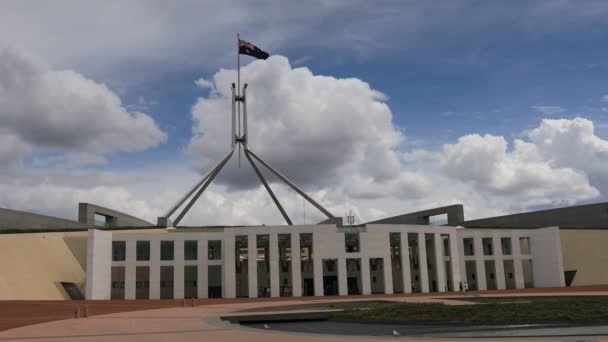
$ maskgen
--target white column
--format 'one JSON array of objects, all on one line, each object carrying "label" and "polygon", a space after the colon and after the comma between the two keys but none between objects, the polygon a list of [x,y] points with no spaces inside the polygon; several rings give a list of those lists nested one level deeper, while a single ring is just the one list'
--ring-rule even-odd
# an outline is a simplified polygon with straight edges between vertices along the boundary
[{"label": "white column", "polygon": [[111,296],[111,274],[112,252],[112,232],[108,231],[103,231],[96,229],[89,229],[87,242],[86,291],[86,299],[91,300],[109,300]]},{"label": "white column", "polygon": [[235,255],[234,251],[235,247],[235,239],[234,235],[230,235],[223,237],[221,249],[222,247],[223,265],[224,282],[223,285],[223,298],[236,298],[236,284],[235,261]]},{"label": "white column", "polygon": [[198,240],[198,268],[197,272],[198,298],[208,298],[208,240]]},{"label": "white column", "polygon": [[435,251],[436,266],[437,276],[437,288],[438,292],[446,292],[446,282],[445,261],[443,247],[443,241],[440,233],[434,233]]},{"label": "white column", "polygon": [[269,237],[269,258],[270,270],[269,274],[271,290],[271,297],[280,297],[280,281],[279,268],[278,237],[278,233],[271,233]]},{"label": "white column", "polygon": [[367,257],[363,257],[362,255],[361,262],[361,275],[362,289],[362,293],[363,295],[367,295],[371,294],[371,282],[370,271],[369,258]]},{"label": "white column", "polygon": [[476,269],[476,278],[478,290],[487,290],[485,267],[483,250],[482,239],[479,235],[474,236],[474,246]]},{"label": "white column", "polygon": [[150,240],[150,266],[149,273],[150,277],[149,282],[149,293],[150,299],[160,299],[160,240]]},{"label": "white column", "polygon": [[524,279],[522,263],[520,246],[519,241],[519,236],[515,235],[512,235],[512,243],[513,261],[514,267],[515,287],[519,289],[525,287],[524,283]]},{"label": "white column", "polygon": [[404,293],[411,293],[412,291],[411,278],[410,259],[409,255],[408,232],[401,232],[401,251],[402,273],[403,285]]},{"label": "white column", "polygon": [[125,273],[125,299],[135,299],[136,283],[136,270],[135,266],[136,256],[136,241],[132,239],[128,239],[126,242],[126,250]]},{"label": "white column", "polygon": [[301,264],[300,241],[300,234],[294,231],[291,235],[291,260],[292,282],[292,294],[294,297],[298,297],[302,296],[302,281]]},{"label": "white column", "polygon": [[[323,281],[323,267],[322,260],[319,256],[318,258],[316,255],[313,257],[313,261],[314,267],[313,265],[314,281],[314,295],[317,296],[324,296]],[[313,252],[314,254],[314,250],[313,248]]]},{"label": "white column", "polygon": [[418,233],[418,240],[419,258],[420,280],[421,288],[421,292],[428,293],[429,291],[428,265],[427,262],[427,255],[425,239],[425,233]]},{"label": "white column", "polygon": [[385,256],[383,259],[383,264],[384,290],[385,294],[393,294],[393,289],[392,268],[392,264],[390,254],[389,256]]},{"label": "white column", "polygon": [[500,236],[496,235],[492,239],[494,255],[495,259],[495,273],[496,271],[495,277],[497,285],[497,289],[501,290],[502,289],[506,289],[506,285],[504,267],[504,261]]},{"label": "white column", "polygon": [[452,270],[453,286],[454,291],[459,291],[462,282],[461,271],[461,257],[460,250],[458,244],[459,239],[457,233],[449,233],[450,245],[450,258]]},{"label": "white column", "polygon": [[184,299],[184,240],[180,239],[175,239],[174,242],[174,299]]},{"label": "white column", "polygon": [[344,296],[348,295],[347,278],[346,258],[339,258],[338,260],[337,258],[338,289],[338,293],[340,296]]},{"label": "white column", "polygon": [[258,281],[257,272],[257,239],[255,233],[250,233],[252,234],[248,234],[248,288],[249,298],[256,298],[258,294],[258,288],[257,279]]}]

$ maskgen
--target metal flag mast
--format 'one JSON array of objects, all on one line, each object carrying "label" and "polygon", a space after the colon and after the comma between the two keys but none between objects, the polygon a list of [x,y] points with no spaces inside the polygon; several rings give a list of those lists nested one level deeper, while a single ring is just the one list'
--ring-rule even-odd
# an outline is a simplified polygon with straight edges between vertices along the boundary
[{"label": "metal flag mast", "polygon": [[[232,97],[232,126],[231,149],[229,153],[217,164],[197,183],[185,194],[162,216],[158,217],[157,225],[161,227],[168,227],[177,226],[206,189],[220,172],[232,156],[237,146],[239,150],[239,168],[240,166],[240,151],[242,145],[245,156],[249,163],[288,225],[293,225],[293,223],[280,203],[256,164],[256,161],[267,169],[275,176],[292,189],[325,215],[329,219],[322,222],[337,222],[341,218],[336,218],[326,209],[314,200],[292,182],[262,159],[251,150],[247,143],[248,138],[246,93],[247,87],[246,82],[241,89],[240,82],[240,55],[239,51],[240,43],[240,35],[237,33],[237,87],[233,82],[231,87]],[[188,199],[190,199],[172,223],[170,218]]]}]

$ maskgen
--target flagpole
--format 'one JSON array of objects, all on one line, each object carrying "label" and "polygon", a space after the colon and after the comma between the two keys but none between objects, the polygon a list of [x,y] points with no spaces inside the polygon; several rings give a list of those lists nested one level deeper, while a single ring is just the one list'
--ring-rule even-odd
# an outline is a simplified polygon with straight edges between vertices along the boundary
[{"label": "flagpole", "polygon": [[[240,35],[241,34],[237,33],[237,97],[240,97],[241,92],[240,81]],[[237,101],[238,117],[238,133],[240,139],[241,127],[241,108],[240,101]],[[241,145],[239,142],[238,164],[238,165],[240,169],[240,157]]]},{"label": "flagpole", "polygon": [[240,35],[241,34],[237,33],[237,95],[240,96],[240,55],[239,51],[240,47]]}]

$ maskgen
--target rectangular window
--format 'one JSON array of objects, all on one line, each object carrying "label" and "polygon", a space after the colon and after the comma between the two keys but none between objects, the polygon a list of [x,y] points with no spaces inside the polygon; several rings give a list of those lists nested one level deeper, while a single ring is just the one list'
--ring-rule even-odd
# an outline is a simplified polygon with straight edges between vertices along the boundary
[{"label": "rectangular window", "polygon": [[492,238],[482,238],[483,252],[484,255],[489,256],[493,255],[493,243]]},{"label": "rectangular window", "polygon": [[[313,233],[302,233],[299,235],[300,239],[300,251],[302,279],[302,296],[314,296],[314,275],[313,252]],[[297,245],[292,247],[297,248]]]},{"label": "rectangular window", "polygon": [[464,251],[464,255],[467,256],[474,256],[474,239],[472,238],[465,238],[463,239]]},{"label": "rectangular window", "polygon": [[118,299],[123,300],[125,296],[125,267],[111,267],[111,290],[110,299]]},{"label": "rectangular window", "polygon": [[221,245],[221,240],[211,240],[209,241],[208,242],[208,260],[220,260],[222,259],[221,254],[222,256]]},{"label": "rectangular window", "polygon": [[292,277],[291,260],[292,262],[291,234],[278,234],[279,262],[279,275],[281,284],[280,287],[280,297],[292,296]]},{"label": "rectangular window", "polygon": [[112,241],[112,260],[115,261],[125,261],[126,257],[126,241]]},{"label": "rectangular window", "polygon": [[160,266],[160,299],[174,299],[174,266]]},{"label": "rectangular window", "polygon": [[[256,235],[257,260],[256,264],[257,266],[258,282],[258,297],[270,297],[270,268],[269,253],[270,249],[269,238],[269,234],[263,235]],[[273,274],[272,276],[277,276]]]},{"label": "rectangular window", "polygon": [[509,237],[503,237],[501,238],[501,242],[502,254],[505,255],[512,255],[512,245],[511,238]]},{"label": "rectangular window", "polygon": [[184,259],[187,260],[197,260],[197,255],[198,241],[194,240],[187,240],[189,241],[184,241]]},{"label": "rectangular window", "polygon": [[345,251],[348,253],[356,253],[360,252],[360,246],[359,233],[345,233]]},{"label": "rectangular window", "polygon": [[174,241],[161,241],[161,260],[174,260]]},{"label": "rectangular window", "polygon": [[184,298],[198,298],[198,266],[184,266]]},{"label": "rectangular window", "polygon": [[448,217],[447,213],[442,213],[444,214],[440,214],[431,216],[428,217],[429,223],[429,225],[440,226],[449,224],[448,223]]},{"label": "rectangular window", "polygon": [[528,255],[531,254],[530,242],[530,238],[528,237],[521,237],[519,238],[520,248],[520,254],[524,255]]},{"label": "rectangular window", "polygon": [[136,260],[139,261],[149,261],[150,259],[150,241],[137,241],[136,244]]}]

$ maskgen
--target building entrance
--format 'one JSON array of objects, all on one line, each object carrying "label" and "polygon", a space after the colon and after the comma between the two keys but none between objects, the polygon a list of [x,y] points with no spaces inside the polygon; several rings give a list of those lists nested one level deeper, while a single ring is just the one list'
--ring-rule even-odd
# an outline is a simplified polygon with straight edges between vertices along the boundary
[{"label": "building entrance", "polygon": [[336,276],[325,276],[323,277],[324,287],[324,296],[337,296],[338,294],[338,280]]}]

